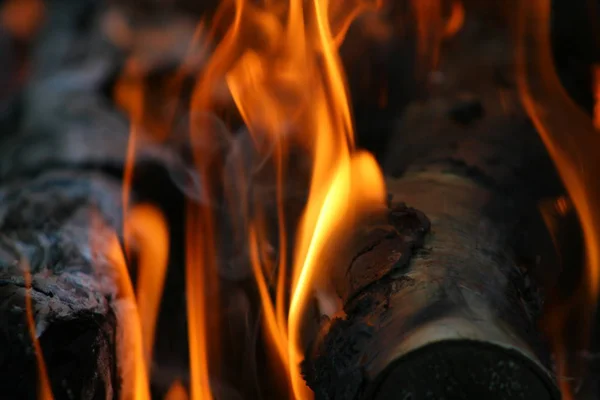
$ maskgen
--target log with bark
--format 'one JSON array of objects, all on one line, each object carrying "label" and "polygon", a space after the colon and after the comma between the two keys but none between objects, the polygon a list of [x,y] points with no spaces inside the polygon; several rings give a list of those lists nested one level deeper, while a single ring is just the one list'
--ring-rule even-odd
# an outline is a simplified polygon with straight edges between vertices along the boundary
[{"label": "log with bark", "polygon": [[560,399],[549,348],[539,329],[546,294],[556,284],[563,266],[538,210],[539,201],[556,198],[565,193],[541,141],[521,107],[512,76],[513,65],[507,21],[495,21],[468,7],[467,22],[455,40],[448,44],[427,98],[411,103],[400,122],[385,165],[391,207],[357,230],[348,247],[350,256],[334,259],[332,281],[344,305],[345,317],[324,321],[321,332],[309,348],[302,368],[307,382],[319,399],[514,399]]},{"label": "log with bark", "polygon": [[[36,337],[41,346],[55,398],[64,399],[106,399],[118,395],[120,386],[116,355],[119,297],[113,271],[109,263],[93,253],[105,251],[114,229],[120,226],[120,183],[95,173],[64,171],[44,174],[32,180],[6,185],[0,192],[0,315],[2,321],[0,332],[0,368],[3,372],[0,382],[0,390],[4,399],[35,399],[38,367],[27,322],[25,305],[26,297],[31,298]],[[26,284],[26,273],[31,273],[31,284]]]},{"label": "log with bark", "polygon": [[0,199],[0,366],[3,372],[0,378],[0,394],[7,399],[37,399],[38,365],[27,320],[26,299],[30,297],[35,337],[41,347],[54,399],[111,399],[120,396],[123,358],[117,356],[123,343],[123,325],[118,322],[133,304],[119,292],[113,264],[105,257],[109,246],[121,228],[122,182],[111,173],[123,165],[128,131],[127,122],[110,107],[99,89],[110,73],[112,58],[110,48],[94,45],[96,59],[80,49],[102,42],[94,32],[94,24],[81,23],[93,21],[98,3],[93,1],[69,2],[49,1],[45,26],[33,49],[31,78],[20,97],[23,122],[17,125],[3,125]]}]

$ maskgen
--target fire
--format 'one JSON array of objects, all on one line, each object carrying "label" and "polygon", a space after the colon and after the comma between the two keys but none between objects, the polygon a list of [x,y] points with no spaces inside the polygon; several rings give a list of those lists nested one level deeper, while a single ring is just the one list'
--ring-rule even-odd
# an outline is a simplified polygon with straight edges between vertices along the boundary
[{"label": "fire", "polygon": [[[303,145],[313,160],[308,199],[295,242],[290,283],[287,278],[286,254],[280,255],[277,270],[277,294],[274,302],[269,295],[267,277],[269,269],[260,254],[266,235],[260,215],[249,216],[249,244],[255,277],[260,290],[265,316],[265,326],[275,350],[287,371],[295,398],[310,398],[311,394],[301,377],[299,367],[305,350],[302,335],[308,302],[315,297],[315,283],[325,278],[326,273],[318,257],[332,235],[364,208],[384,201],[384,185],[375,161],[369,156],[355,151],[350,108],[337,49],[339,38],[349,26],[348,20],[367,7],[366,3],[334,8],[334,20],[342,21],[336,34],[330,27],[330,3],[326,1],[311,1],[291,0],[287,2],[273,2],[262,8],[248,2],[237,1],[234,22],[209,65],[217,75],[224,75],[234,101],[256,143],[264,137],[273,143],[276,172],[280,243],[286,243],[282,181],[285,177],[285,149],[297,143]],[[260,44],[245,43],[244,37],[253,31],[266,39]],[[294,132],[288,133],[290,124]]]},{"label": "fire", "polygon": [[444,37],[451,37],[457,34],[463,26],[465,17],[465,12],[463,4],[460,0],[454,0],[451,7],[451,13],[445,26],[444,33]]},{"label": "fire", "polygon": [[166,395],[164,400],[188,400],[188,395],[186,390],[182,383],[179,381],[177,381],[173,383]]},{"label": "fire", "polygon": [[600,65],[595,65],[593,68],[593,78],[594,104],[594,126],[596,130],[600,130]]},{"label": "fire", "polygon": [[[582,321],[589,331],[589,318],[593,314],[597,300],[600,281],[600,234],[598,230],[600,225],[600,185],[598,179],[600,168],[596,151],[600,145],[600,137],[594,128],[592,119],[583,112],[569,97],[560,83],[553,65],[550,42],[550,0],[544,0],[520,2],[519,41],[517,49],[518,81],[523,103],[546,146],[559,172],[579,217],[584,233],[586,249],[587,276],[581,283],[581,288],[574,294],[572,299],[553,315],[550,327],[558,360],[557,367],[559,376],[564,376],[570,372],[566,360],[565,340],[568,326],[575,319]],[[572,398],[572,389],[568,381],[560,380],[563,398]],[[589,332],[585,332],[581,342],[586,343],[589,339]]]},{"label": "fire", "polygon": [[111,262],[115,269],[116,276],[118,281],[119,293],[121,297],[127,301],[129,308],[125,310],[121,319],[124,343],[121,344],[126,351],[130,352],[127,359],[122,361],[125,365],[122,365],[124,379],[121,391],[121,399],[148,400],[150,396],[149,384],[146,360],[144,352],[142,326],[138,307],[135,300],[134,289],[132,285],[127,267],[127,262],[119,243],[118,238],[114,235],[108,249],[107,257]]},{"label": "fire", "polygon": [[37,362],[38,374],[38,386],[37,391],[39,400],[53,400],[54,398],[50,385],[46,364],[45,364],[41,346],[37,337],[36,326],[34,319],[33,309],[31,295],[31,290],[32,279],[28,264],[26,264],[24,270],[24,275],[25,287],[27,291],[25,298],[25,303],[27,322],[29,333],[31,337]]},{"label": "fire", "polygon": [[168,258],[168,228],[162,214],[154,207],[143,204],[135,207],[127,214],[127,223],[138,248],[139,257],[138,268],[138,278],[136,288],[136,300],[140,318],[146,364],[150,365],[152,358],[152,349],[154,342],[154,331],[164,283]]},{"label": "fire", "polygon": [[[310,399],[312,394],[301,377],[300,368],[311,334],[312,303],[318,300],[321,314],[339,311],[339,300],[327,279],[329,275],[321,256],[333,238],[344,233],[365,213],[384,204],[385,188],[379,167],[372,156],[355,148],[352,115],[343,71],[337,51],[352,21],[362,12],[380,7],[379,0],[269,0],[265,1],[235,0],[222,2],[209,30],[199,23],[198,32],[206,33],[208,45],[194,38],[190,54],[199,54],[211,46],[212,54],[199,70],[189,101],[189,139],[195,172],[202,183],[202,199],[189,199],[186,209],[186,291],[189,349],[189,395],[178,381],[171,388],[166,399],[212,400],[211,372],[218,370],[219,347],[218,290],[218,218],[212,205],[224,200],[230,206],[235,233],[247,245],[264,317],[264,332],[277,364],[282,365],[292,399]],[[123,189],[124,220],[123,249],[114,233],[108,253],[118,279],[120,295],[130,306],[121,320],[128,356],[124,365],[122,399],[150,399],[149,374],[157,316],[165,278],[169,248],[167,223],[159,210],[152,206],[135,204],[130,193],[134,180],[136,154],[147,143],[168,143],[173,137],[174,110],[157,123],[148,105],[148,93],[143,72],[130,63],[114,94],[116,102],[130,115],[131,127]],[[214,150],[237,141],[235,135],[217,129],[209,122],[229,107],[234,107],[249,133],[258,167],[269,168],[275,193],[274,208],[257,200],[249,172],[239,167],[231,177],[227,158]],[[304,175],[297,185],[307,193],[302,213],[291,224],[286,201],[286,181],[299,174]],[[277,258],[270,256],[270,227],[266,216],[277,215]],[[301,153],[310,166],[309,171],[300,171],[288,158],[293,151]],[[191,71],[183,64],[173,78],[171,88],[175,92],[182,90],[182,78]],[[131,256],[138,254],[138,278],[135,290],[129,275]]]},{"label": "fire", "polygon": [[412,0],[411,3],[416,21],[417,51],[417,56],[420,63],[419,71],[428,71],[437,69],[439,62],[440,50],[444,40],[452,37],[458,33],[462,27],[465,17],[464,5],[461,0],[453,0],[450,4],[450,16],[446,19],[443,14],[448,3],[442,0]]},{"label": "fire", "polygon": [[43,0],[8,0],[0,5],[0,27],[4,28],[15,37],[21,40],[31,40],[37,32],[43,21],[45,10],[45,6]]},{"label": "fire", "polygon": [[[356,212],[361,204],[378,201],[382,203],[384,191],[381,177],[373,159],[355,151],[351,115],[337,48],[351,20],[361,11],[379,5],[362,2],[354,4],[319,1],[305,2],[297,0],[267,2],[262,5],[240,0],[233,5],[233,20],[208,63],[198,78],[191,105],[192,111],[198,113],[215,110],[215,96],[225,84],[252,137],[260,159],[270,159],[274,168],[279,237],[279,260],[275,266],[265,258],[266,232],[264,217],[271,210],[244,210],[244,234],[247,238],[254,273],[263,304],[266,330],[275,351],[288,374],[295,398],[309,398],[310,394],[299,374],[299,363],[303,359],[302,320],[306,313],[307,302],[314,296],[314,283],[319,274],[318,255],[341,218],[351,219],[351,212]],[[285,226],[284,182],[289,167],[286,163],[286,152],[293,146],[301,146],[312,158],[311,180],[308,199],[295,243],[292,266],[287,265],[286,244],[290,235]],[[211,366],[204,357],[207,338],[203,334],[206,328],[202,313],[204,300],[194,287],[189,286],[188,295],[199,315],[190,315],[190,326],[196,326],[190,336],[192,371],[197,387],[192,386],[192,398],[211,398],[206,370]],[[214,234],[210,213],[205,211],[192,215],[192,232],[188,231],[188,244],[195,243],[188,258],[191,281],[201,285],[205,276],[197,271],[215,268],[210,244],[199,251],[198,237],[208,238],[209,243]],[[205,153],[195,153],[198,173],[209,181],[208,166],[204,163]],[[212,140],[204,130],[208,127],[191,123],[191,136]],[[271,282],[276,282],[276,297],[272,299],[269,289]],[[245,198],[243,193],[235,192],[228,195]],[[330,25],[330,20],[338,21],[334,31]],[[244,177],[239,175],[240,187],[244,186]]]}]

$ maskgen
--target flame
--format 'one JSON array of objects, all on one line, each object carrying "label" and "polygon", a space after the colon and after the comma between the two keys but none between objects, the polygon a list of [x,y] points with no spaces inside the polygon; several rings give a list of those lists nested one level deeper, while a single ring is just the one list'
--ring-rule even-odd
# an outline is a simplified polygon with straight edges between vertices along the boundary
[{"label": "flame", "polygon": [[188,400],[188,395],[186,390],[182,383],[178,380],[173,383],[169,389],[169,390],[165,396],[164,400]]},{"label": "flame", "polygon": [[444,37],[451,37],[457,34],[461,29],[464,23],[465,15],[464,5],[461,0],[454,0],[452,3],[450,16],[446,23],[444,31]]},{"label": "flame", "polygon": [[411,0],[411,4],[416,21],[416,34],[417,58],[421,65],[418,71],[428,71],[437,69],[439,63],[441,47],[443,43],[444,39],[449,39],[458,33],[462,27],[464,23],[465,14],[464,7],[461,0],[453,0],[451,4],[450,15],[446,20],[444,17],[444,12],[447,3],[442,0]]},{"label": "flame", "polygon": [[45,14],[45,3],[41,0],[9,0],[4,2],[0,7],[0,25],[13,36],[21,40],[31,40],[38,31],[43,21]]},{"label": "flame", "polygon": [[[282,199],[282,182],[286,172],[283,167],[284,149],[298,142],[307,147],[313,161],[308,199],[294,247],[291,286],[286,278],[286,254],[279,254],[276,299],[272,300],[269,293],[268,266],[260,248],[266,234],[260,216],[251,217],[248,235],[251,261],[263,304],[266,328],[272,344],[289,375],[294,397],[303,399],[313,397],[300,376],[299,364],[303,357],[302,327],[309,301],[315,297],[315,283],[325,275],[318,258],[329,238],[365,204],[383,203],[384,185],[375,161],[365,154],[355,151],[351,113],[337,49],[351,19],[364,10],[378,5],[358,2],[351,8],[346,1],[343,15],[336,14],[336,20],[342,21],[334,33],[329,23],[332,3],[314,0],[307,4],[301,0],[275,1],[262,8],[249,2],[237,1],[234,22],[212,59],[213,74],[224,74],[234,101],[256,143],[265,135],[273,144],[276,173],[280,244],[287,242],[284,223],[284,205]],[[266,39],[261,45],[246,44],[245,35],[252,31]],[[297,132],[292,135],[287,131],[290,124]],[[277,12],[283,8],[285,13]]]},{"label": "flame", "polygon": [[593,68],[593,81],[594,103],[594,126],[596,130],[600,130],[600,65],[595,65]]},{"label": "flame", "polygon": [[[353,20],[362,13],[380,7],[380,0],[269,0],[262,2],[233,0],[223,2],[213,18],[206,40],[216,42],[213,52],[198,74],[190,99],[189,140],[192,145],[193,167],[203,185],[203,199],[199,202],[189,201],[186,211],[186,283],[191,399],[212,399],[210,372],[217,369],[219,345],[218,314],[207,310],[219,308],[214,293],[218,291],[217,224],[214,207],[223,188],[238,230],[235,234],[246,242],[263,309],[265,332],[290,386],[291,396],[297,399],[313,398],[298,369],[310,334],[307,330],[308,304],[318,298],[323,312],[338,307],[339,300],[329,288],[327,271],[320,258],[332,238],[342,233],[366,211],[384,204],[385,190],[381,173],[373,157],[355,149],[353,126],[345,80],[337,50]],[[167,254],[166,226],[158,213],[135,206],[129,211],[136,153],[147,138],[160,141],[168,140],[174,116],[170,114],[156,125],[149,111],[143,76],[131,66],[127,80],[124,75],[115,92],[116,101],[130,116],[131,128],[123,190],[126,223],[124,227],[126,256],[130,253],[133,241],[139,245],[141,253],[137,307],[131,320],[133,335],[145,345],[132,348],[136,365],[134,385],[147,395],[147,373]],[[233,140],[226,132],[218,130],[199,115],[216,115],[231,101],[247,127],[260,165],[272,167],[275,191],[275,209],[247,206],[254,200],[247,170],[236,168],[237,185],[226,186],[223,181],[232,177],[220,177],[226,161],[217,154],[207,152]],[[307,186],[308,195],[300,221],[296,228],[287,225],[285,181],[296,167],[288,162],[290,149],[299,149],[311,162]],[[278,260],[270,259],[267,215],[277,215]],[[129,298],[131,290],[123,254],[114,250],[118,268]],[[169,391],[168,398],[188,398],[185,390],[176,384]],[[181,90],[184,66],[175,75],[174,91]],[[146,267],[143,254],[151,265]],[[293,248],[287,250],[293,237]]]},{"label": "flame", "polygon": [[[190,399],[195,400],[208,400],[213,399],[210,387],[208,357],[208,341],[206,292],[208,288],[216,286],[216,272],[213,236],[212,218],[208,210],[199,210],[190,205],[187,209],[189,213],[186,232],[186,290],[190,368]],[[218,344],[213,341],[212,346]]]},{"label": "flame", "polygon": [[37,337],[36,326],[34,318],[31,294],[31,290],[32,280],[29,265],[25,262],[24,275],[24,281],[26,290],[25,303],[27,323],[32,342],[37,363],[38,373],[38,379],[37,396],[39,400],[53,400],[54,398],[51,388],[41,346]]},{"label": "flame", "polygon": [[152,349],[154,342],[155,325],[163,289],[168,259],[168,228],[161,212],[154,207],[146,204],[136,205],[129,213],[126,224],[130,227],[131,234],[137,245],[139,254],[138,271],[138,278],[136,286],[136,296],[142,331],[146,364],[150,365],[152,358]]},{"label": "flame", "polygon": [[[586,245],[586,266],[587,276],[581,283],[581,287],[561,309],[554,313],[550,327],[557,357],[557,367],[559,376],[564,376],[570,371],[566,362],[565,339],[569,337],[568,325],[574,320],[580,320],[584,326],[582,343],[589,341],[589,323],[595,309],[598,294],[600,273],[600,234],[598,230],[600,226],[600,183],[598,179],[600,166],[596,152],[600,145],[600,137],[594,129],[592,121],[569,97],[560,83],[553,65],[550,41],[550,0],[534,0],[520,2],[519,19],[519,40],[517,48],[518,84],[523,103],[529,115],[534,123],[558,170],[575,208],[582,226]],[[572,389],[568,381],[560,380],[561,390],[565,399],[572,398]]]},{"label": "flame", "polygon": [[123,325],[122,329],[124,333],[123,344],[130,353],[128,359],[121,361],[126,365],[122,365],[124,378],[121,389],[121,400],[150,400],[150,395],[149,384],[146,361],[144,350],[143,341],[142,324],[127,266],[126,260],[116,235],[112,235],[108,249],[107,256],[115,270],[120,297],[128,301],[128,308],[123,312],[127,313],[121,317],[119,323]]}]

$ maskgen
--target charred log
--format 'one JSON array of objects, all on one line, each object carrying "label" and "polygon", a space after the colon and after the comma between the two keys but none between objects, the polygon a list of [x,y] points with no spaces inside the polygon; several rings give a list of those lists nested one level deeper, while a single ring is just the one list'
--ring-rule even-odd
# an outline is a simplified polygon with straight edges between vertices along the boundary
[{"label": "charred log", "polygon": [[[37,365],[26,317],[25,298],[31,297],[36,336],[41,345],[55,399],[107,399],[118,395],[120,382],[117,364],[117,319],[121,302],[110,263],[102,256],[116,227],[120,226],[120,184],[95,173],[53,172],[23,183],[8,185],[1,189],[0,227],[0,314],[2,322],[0,330],[0,368],[3,372],[0,382],[0,388],[5,398],[36,399]],[[29,271],[31,286],[26,283],[25,275]]]}]

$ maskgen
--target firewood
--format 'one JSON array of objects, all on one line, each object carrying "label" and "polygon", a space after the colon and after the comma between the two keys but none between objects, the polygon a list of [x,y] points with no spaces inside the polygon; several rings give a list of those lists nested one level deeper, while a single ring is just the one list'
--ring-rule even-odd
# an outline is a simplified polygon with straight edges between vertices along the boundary
[{"label": "firewood", "polygon": [[[27,296],[31,296],[36,336],[41,346],[55,398],[66,399],[101,399],[112,398],[118,394],[120,385],[116,353],[119,304],[128,300],[120,300],[114,271],[105,256],[109,243],[120,223],[120,199],[121,187],[119,183],[96,173],[59,171],[41,175],[33,180],[5,185],[0,191],[0,311],[2,323],[0,330],[0,368],[3,372],[0,382],[3,398],[36,399],[37,365],[27,324],[25,302]],[[31,288],[27,288],[25,274],[29,270],[31,275]]]},{"label": "firewood", "polygon": [[345,316],[324,320],[319,333],[307,350],[303,368],[308,386],[314,390],[316,399],[459,399],[560,398],[551,360],[551,352],[538,326],[542,317],[546,295],[558,283],[562,268],[577,269],[561,261],[539,214],[538,203],[565,194],[552,163],[520,104],[513,81],[508,28],[487,21],[484,13],[478,15],[468,14],[464,30],[450,46],[461,49],[443,53],[440,70],[430,84],[428,97],[408,105],[384,162],[391,209],[380,211],[351,236],[346,257],[334,259],[332,282],[344,305]]}]

